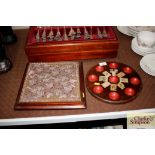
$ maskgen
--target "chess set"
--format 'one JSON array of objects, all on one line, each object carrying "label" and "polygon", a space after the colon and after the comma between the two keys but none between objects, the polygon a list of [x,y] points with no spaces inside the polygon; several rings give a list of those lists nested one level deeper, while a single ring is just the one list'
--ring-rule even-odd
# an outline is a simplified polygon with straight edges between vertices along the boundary
[{"label": "chess set", "polygon": [[39,27],[37,26],[35,27],[30,27],[27,39],[25,50],[29,61],[34,62],[39,62],[43,61],[47,62],[54,61],[79,60],[85,59],[104,58],[116,57],[117,55],[118,46],[119,46],[118,40],[113,29],[109,26],[43,26]]},{"label": "chess set", "polygon": [[86,108],[86,104],[85,85],[92,96],[106,103],[119,104],[129,102],[137,97],[142,88],[142,82],[140,77],[134,69],[128,65],[117,62],[101,62],[90,69],[87,74],[85,81],[84,79],[82,59],[106,58],[117,57],[118,40],[111,26],[79,26],[66,26],[56,27],[52,26],[44,27],[34,27],[30,27],[26,43],[25,51],[27,55],[29,62],[27,65],[19,91],[16,102],[15,107],[16,110],[49,109],[77,109]]},{"label": "chess set", "polygon": [[89,27],[83,26],[85,27],[54,27],[50,26],[52,27],[36,27],[34,30],[32,44],[35,43],[42,43],[58,41],[67,41],[88,40],[94,40],[112,38],[112,36],[108,34],[107,29],[106,27],[96,27],[96,28],[91,26]]}]

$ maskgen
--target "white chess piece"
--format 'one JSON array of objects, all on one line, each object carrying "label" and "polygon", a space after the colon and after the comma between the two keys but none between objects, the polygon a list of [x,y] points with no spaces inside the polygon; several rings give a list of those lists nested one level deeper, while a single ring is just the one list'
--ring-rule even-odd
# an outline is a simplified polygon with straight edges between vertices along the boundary
[{"label": "white chess piece", "polygon": [[90,31],[91,31],[90,34],[90,39],[93,39],[93,34],[92,25]]},{"label": "white chess piece", "polygon": [[76,33],[73,29],[72,26],[68,35],[71,39],[72,40],[76,39],[75,38]]},{"label": "white chess piece", "polygon": [[62,41],[61,34],[59,28],[57,29],[57,33],[54,39],[57,41]]},{"label": "white chess piece", "polygon": [[99,39],[102,39],[102,34],[99,28],[97,28],[97,35]]},{"label": "white chess piece", "polygon": [[40,40],[40,35],[39,28],[37,32],[37,33],[35,37],[36,37],[36,41],[39,42]]},{"label": "white chess piece", "polygon": [[90,39],[90,36],[85,26],[84,28],[84,39]]},{"label": "white chess piece", "polygon": [[54,32],[53,34],[52,26],[50,32],[47,37],[48,39],[49,37],[49,41],[53,41],[54,37]]},{"label": "white chess piece", "polygon": [[103,27],[103,31],[102,34],[103,38],[107,38],[108,35],[107,34],[105,27]]},{"label": "white chess piece", "polygon": [[79,26],[77,29],[76,38],[80,38],[81,36],[81,32]]},{"label": "white chess piece", "polygon": [[43,42],[46,42],[46,32],[45,27],[42,34],[42,38]]},{"label": "white chess piece", "polygon": [[66,28],[64,26],[64,33],[63,40],[66,40],[64,41],[68,40],[67,31],[66,33]]}]

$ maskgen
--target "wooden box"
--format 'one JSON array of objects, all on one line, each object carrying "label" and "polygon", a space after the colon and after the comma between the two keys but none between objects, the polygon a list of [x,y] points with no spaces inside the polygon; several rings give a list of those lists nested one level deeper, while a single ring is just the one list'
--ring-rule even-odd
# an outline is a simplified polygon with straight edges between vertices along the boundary
[{"label": "wooden box", "polygon": [[[117,50],[119,45],[118,40],[111,26],[88,26],[84,27],[72,26],[73,27],[68,26],[64,27],[62,26],[56,27],[50,26],[48,27],[30,27],[28,35],[25,49],[27,57],[30,62],[43,62],[41,61],[47,62],[52,61],[73,60],[89,59],[100,58],[105,58],[116,57],[117,55]],[[51,34],[52,31],[52,36]]]}]

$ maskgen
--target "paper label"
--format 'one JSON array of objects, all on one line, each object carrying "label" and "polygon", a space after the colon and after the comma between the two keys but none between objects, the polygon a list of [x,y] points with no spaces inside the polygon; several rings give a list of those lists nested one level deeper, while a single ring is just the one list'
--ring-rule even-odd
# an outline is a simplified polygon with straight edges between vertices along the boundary
[{"label": "paper label", "polygon": [[140,113],[138,114],[128,114],[127,117],[127,128],[130,129],[155,129],[155,113]]},{"label": "paper label", "polygon": [[107,64],[107,62],[103,62],[99,63],[99,66],[106,66]]},{"label": "paper label", "polygon": [[110,86],[110,82],[103,82],[105,83],[101,84],[105,89],[107,87]]}]

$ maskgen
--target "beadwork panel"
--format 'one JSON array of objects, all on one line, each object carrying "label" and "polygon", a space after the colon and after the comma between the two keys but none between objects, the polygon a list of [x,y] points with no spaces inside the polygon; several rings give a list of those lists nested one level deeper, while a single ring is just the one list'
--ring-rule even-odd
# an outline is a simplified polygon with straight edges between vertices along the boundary
[{"label": "beadwork panel", "polygon": [[20,94],[19,99],[18,105],[26,104],[27,106],[32,104],[33,102],[33,105],[38,103],[44,105],[47,103],[50,103],[50,105],[55,105],[60,103],[60,105],[65,105],[67,102],[67,105],[73,102],[81,102],[81,96],[84,96],[84,92],[81,92],[80,84],[80,80],[82,75],[80,75],[80,64],[77,62],[56,62],[54,63],[30,63],[28,67],[22,89]]}]

